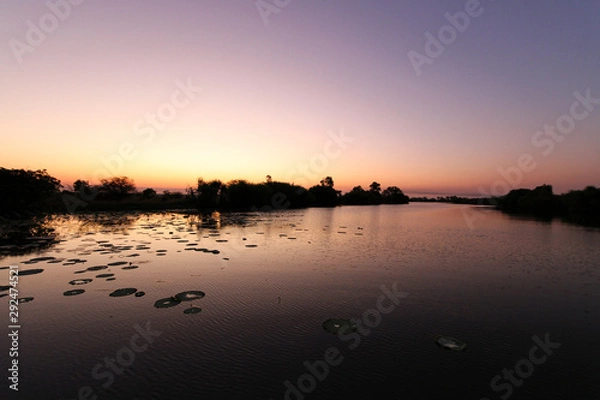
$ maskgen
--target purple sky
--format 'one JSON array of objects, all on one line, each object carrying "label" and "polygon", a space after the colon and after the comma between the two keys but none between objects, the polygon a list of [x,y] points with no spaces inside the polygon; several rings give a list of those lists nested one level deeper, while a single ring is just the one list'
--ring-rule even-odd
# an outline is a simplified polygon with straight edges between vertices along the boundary
[{"label": "purple sky", "polygon": [[[134,1],[120,2],[57,0],[44,1],[8,1],[0,3],[0,74],[3,88],[0,92],[0,167],[46,169],[68,186],[76,179],[96,180],[109,175],[128,175],[141,187],[182,188],[199,178],[263,180],[268,173],[275,179],[311,185],[330,174],[341,191],[376,180],[384,186],[395,185],[409,193],[426,192],[478,195],[549,183],[559,193],[591,185],[600,186],[600,99],[600,12],[598,1],[376,1],[262,1],[262,13],[254,1]],[[459,29],[452,27],[445,14],[456,16]],[[415,58],[428,61],[414,67]]]}]

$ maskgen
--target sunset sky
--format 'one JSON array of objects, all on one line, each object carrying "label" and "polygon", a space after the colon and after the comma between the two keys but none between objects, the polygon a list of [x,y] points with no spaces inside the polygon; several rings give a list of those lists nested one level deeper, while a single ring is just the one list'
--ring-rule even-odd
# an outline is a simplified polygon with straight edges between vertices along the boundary
[{"label": "sunset sky", "polygon": [[600,1],[566,1],[468,0],[377,0],[280,0],[174,1],[13,0],[0,2],[0,111],[0,167],[46,169],[66,186],[81,178],[95,183],[102,177],[127,174],[140,188],[184,188],[198,179],[263,181],[268,173],[275,179],[310,186],[330,174],[337,189],[345,191],[377,181],[384,187],[394,184],[408,193],[443,193],[464,195],[499,194],[513,188],[552,184],[557,194],[600,182]]}]

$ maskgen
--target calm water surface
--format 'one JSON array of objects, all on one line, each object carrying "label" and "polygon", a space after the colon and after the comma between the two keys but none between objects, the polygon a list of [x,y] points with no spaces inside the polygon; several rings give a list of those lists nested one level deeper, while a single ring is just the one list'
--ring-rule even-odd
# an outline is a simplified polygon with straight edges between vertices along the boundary
[{"label": "calm water surface", "polygon": [[[19,305],[19,399],[189,399],[302,399],[379,398],[416,399],[460,398],[465,399],[600,399],[600,230],[510,217],[486,208],[470,230],[463,214],[470,206],[416,203],[408,205],[295,210],[272,213],[246,213],[204,217],[174,213],[140,214],[92,214],[75,217],[55,217],[50,223],[61,240],[45,250],[1,258],[0,285],[8,285],[9,265],[18,265],[21,275],[25,270],[42,269],[40,273],[19,276],[19,298],[34,298]],[[358,331],[337,335],[326,332],[322,324],[332,317],[358,320]],[[465,352],[448,351],[435,344],[437,335],[451,336],[468,344]],[[167,299],[186,291],[202,291],[206,296],[179,302]],[[7,371],[8,337],[2,334],[2,370]],[[137,293],[114,297],[116,289],[130,288]],[[163,298],[173,307],[157,308],[154,303]],[[4,383],[0,398],[14,396]],[[539,341],[557,343],[544,351]],[[191,307],[202,309],[196,313],[183,313]],[[81,294],[65,295],[74,290],[84,290]]]}]

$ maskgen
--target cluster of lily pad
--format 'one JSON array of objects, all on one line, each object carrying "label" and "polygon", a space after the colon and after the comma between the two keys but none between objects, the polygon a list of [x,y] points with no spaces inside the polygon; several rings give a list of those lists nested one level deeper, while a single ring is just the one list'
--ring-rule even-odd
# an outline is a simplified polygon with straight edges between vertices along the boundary
[{"label": "cluster of lily pad", "polygon": [[[187,292],[182,292],[170,297],[157,300],[154,305],[155,308],[168,308],[173,307],[178,305],[184,301],[190,301],[202,299],[205,295],[205,293],[201,291],[185,291]],[[183,311],[186,314],[193,314],[201,312],[201,308],[196,306],[192,306],[187,308]]]}]

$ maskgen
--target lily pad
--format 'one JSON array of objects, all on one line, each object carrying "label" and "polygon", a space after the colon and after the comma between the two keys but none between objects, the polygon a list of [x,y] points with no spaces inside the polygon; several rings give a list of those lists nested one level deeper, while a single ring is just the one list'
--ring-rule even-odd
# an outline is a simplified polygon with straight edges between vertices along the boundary
[{"label": "lily pad", "polygon": [[83,285],[92,282],[92,279],[87,278],[85,279],[79,279],[73,280],[68,283],[71,285]]},{"label": "lily pad", "polygon": [[30,302],[34,300],[34,298],[32,297],[22,297],[24,298],[19,298],[18,301],[19,304],[24,303]]},{"label": "lily pad", "polygon": [[49,256],[47,257],[41,257],[33,258],[30,260],[29,261],[33,262],[37,262],[53,260],[55,259],[55,257],[51,257]]},{"label": "lily pad", "polygon": [[202,298],[205,297],[205,293],[201,291],[185,291],[187,292],[182,292],[175,295],[174,297],[180,301],[186,301],[197,300]]},{"label": "lily pad", "polygon": [[122,297],[130,295],[135,293],[136,291],[137,293],[137,289],[133,288],[120,288],[122,289],[118,289],[113,292],[109,294],[109,296],[114,297]]},{"label": "lily pad", "polygon": [[133,295],[136,297],[141,297],[145,295],[145,292],[141,291],[137,292]]},{"label": "lily pad", "polygon": [[85,292],[85,290],[81,289],[73,289],[75,290],[70,290],[63,293],[64,296],[72,296],[81,294]]},{"label": "lily pad", "polygon": [[1,287],[0,285],[0,292],[9,290],[12,287],[10,286],[6,286],[2,285]]},{"label": "lily pad", "polygon": [[183,311],[184,314],[195,314],[200,312],[203,310],[199,307],[193,306],[188,308]]},{"label": "lily pad", "polygon": [[109,266],[114,266],[125,265],[129,263],[125,261],[116,261],[118,262],[113,262],[106,264]]},{"label": "lily pad", "polygon": [[121,268],[121,269],[126,270],[130,270],[139,268],[139,266],[133,265],[129,266],[126,266]]},{"label": "lily pad", "polygon": [[102,274],[96,275],[96,278],[108,278],[114,276],[114,274],[110,273],[105,273],[107,274]]},{"label": "lily pad", "polygon": [[457,351],[464,351],[467,347],[466,343],[452,337],[446,336],[437,336],[435,339],[436,344],[441,347],[448,350]]},{"label": "lily pad", "polygon": [[171,298],[166,298],[158,300],[155,302],[154,307],[159,308],[167,308],[172,307],[178,305],[181,301],[178,299],[174,297],[169,297]]},{"label": "lily pad", "polygon": [[353,332],[357,330],[356,324],[355,324],[349,319],[332,318],[334,319],[329,319],[324,322],[322,326],[325,331],[332,334],[344,333],[349,332]]},{"label": "lily pad", "polygon": [[30,269],[28,270],[23,270],[19,271],[18,275],[21,276],[29,275],[38,274],[44,271],[44,269]]},{"label": "lily pad", "polygon": [[87,271],[97,271],[101,270],[106,269],[109,267],[105,265],[100,265],[98,266],[94,266],[87,268]]}]

